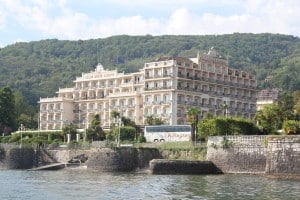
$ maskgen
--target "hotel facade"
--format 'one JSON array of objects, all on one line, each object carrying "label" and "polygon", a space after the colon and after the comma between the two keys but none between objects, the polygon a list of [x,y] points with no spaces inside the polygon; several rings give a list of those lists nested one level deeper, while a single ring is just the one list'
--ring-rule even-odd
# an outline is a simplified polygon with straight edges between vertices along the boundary
[{"label": "hotel facade", "polygon": [[152,116],[160,118],[167,124],[173,125],[188,124],[186,114],[189,108],[194,107],[198,107],[201,111],[201,116],[207,113],[219,116],[239,116],[248,118],[252,118],[256,111],[257,82],[255,76],[246,72],[230,68],[227,60],[219,58],[216,51],[213,48],[206,54],[202,54],[198,53],[196,58],[171,57],[162,57],[152,62],[145,63],[143,68],[137,72],[129,74],[120,73],[116,70],[107,70],[100,64],[97,65],[95,70],[89,73],[84,73],[74,81],[75,86],[71,88],[60,88],[57,93],[57,97],[49,98],[40,98],[39,130],[54,130],[61,129],[65,124],[72,123],[82,129],[87,128],[95,114],[99,114],[101,119],[101,125],[108,128],[112,122],[111,111],[118,111],[123,116],[129,118],[139,125],[145,125],[147,116]]}]

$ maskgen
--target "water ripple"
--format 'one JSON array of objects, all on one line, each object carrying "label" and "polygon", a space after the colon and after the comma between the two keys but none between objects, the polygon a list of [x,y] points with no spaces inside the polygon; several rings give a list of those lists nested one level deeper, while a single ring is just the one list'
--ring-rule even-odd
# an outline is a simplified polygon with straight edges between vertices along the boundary
[{"label": "water ripple", "polygon": [[229,199],[282,199],[297,200],[300,195],[300,187],[299,182],[295,181],[270,179],[258,176],[242,175],[198,175],[194,176],[190,175],[151,175],[144,173],[107,173],[85,170],[36,171],[0,171],[0,199],[29,199],[33,200],[48,199],[58,199],[65,200],[78,199],[91,200],[114,199],[157,200],[155,199],[164,200],[186,200],[190,199],[205,200],[220,199],[224,200]]}]

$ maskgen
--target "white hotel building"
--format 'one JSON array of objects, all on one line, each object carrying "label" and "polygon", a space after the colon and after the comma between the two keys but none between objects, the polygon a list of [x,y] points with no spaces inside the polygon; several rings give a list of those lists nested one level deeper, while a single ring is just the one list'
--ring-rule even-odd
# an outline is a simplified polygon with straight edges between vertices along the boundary
[{"label": "white hotel building", "polygon": [[[231,68],[229,68],[227,60],[218,57],[216,52],[213,48],[206,54],[202,54],[198,53],[196,58],[171,57],[163,57],[158,59],[153,62],[145,63],[143,68],[138,72],[129,74],[119,73],[115,70],[105,70],[100,63],[95,70],[89,73],[84,73],[74,81],[75,86],[71,88],[60,88],[57,97],[49,98],[40,98],[39,128],[42,130],[50,130],[61,129],[64,124],[73,122],[78,128],[86,128],[95,114],[99,114],[101,118],[102,126],[106,127],[110,126],[112,122],[111,111],[115,110],[134,121],[139,125],[145,124],[146,117],[150,115],[161,118],[167,124],[187,124],[186,113],[190,107],[197,107],[201,109],[202,115],[206,112],[210,112],[214,115],[220,115],[237,116],[252,118],[256,110],[257,82],[255,76],[246,72]],[[224,109],[224,104],[228,105],[226,111]]]}]

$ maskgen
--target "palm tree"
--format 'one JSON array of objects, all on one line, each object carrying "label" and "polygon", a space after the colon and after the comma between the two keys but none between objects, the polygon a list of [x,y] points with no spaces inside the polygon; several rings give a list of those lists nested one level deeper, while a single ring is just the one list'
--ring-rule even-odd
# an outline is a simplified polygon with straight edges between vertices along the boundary
[{"label": "palm tree", "polygon": [[189,108],[186,114],[187,114],[187,119],[189,123],[190,124],[192,129],[191,130],[191,141],[196,141],[197,124],[198,124],[199,119],[199,115],[201,112],[201,110],[199,108],[195,107],[190,107],[192,108]]}]

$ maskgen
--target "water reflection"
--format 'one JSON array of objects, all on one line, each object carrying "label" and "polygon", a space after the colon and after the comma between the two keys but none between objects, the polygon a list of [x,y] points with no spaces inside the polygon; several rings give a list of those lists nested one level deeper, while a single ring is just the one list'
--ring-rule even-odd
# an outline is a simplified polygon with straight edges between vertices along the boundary
[{"label": "water reflection", "polygon": [[144,173],[103,173],[95,171],[83,170],[76,170],[49,171],[0,171],[0,199],[31,199],[35,200],[46,199],[59,199],[63,200],[76,199],[83,199],[87,200],[98,199],[191,199],[270,199],[297,199],[300,195],[300,186],[299,182],[295,181],[268,179],[260,176],[240,175],[209,175],[205,176],[201,175],[196,176],[188,175],[151,175]]}]

